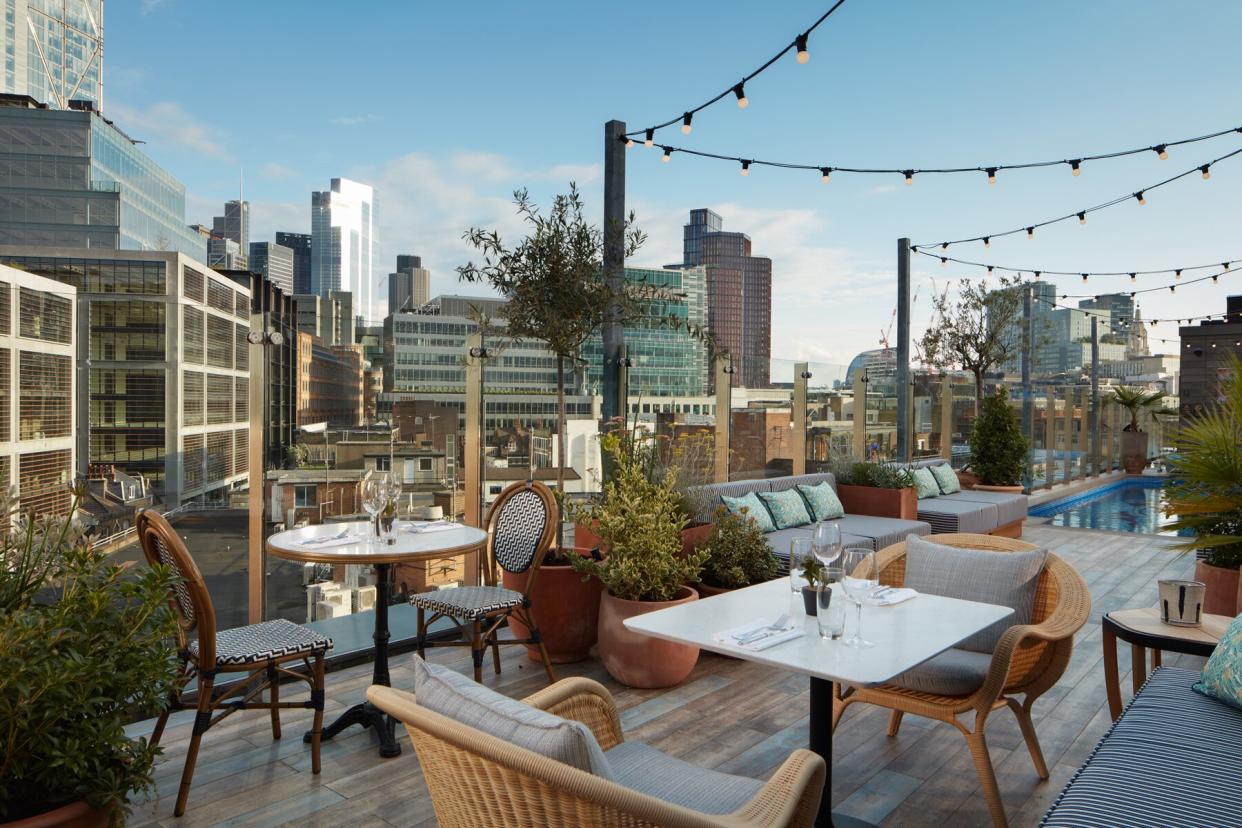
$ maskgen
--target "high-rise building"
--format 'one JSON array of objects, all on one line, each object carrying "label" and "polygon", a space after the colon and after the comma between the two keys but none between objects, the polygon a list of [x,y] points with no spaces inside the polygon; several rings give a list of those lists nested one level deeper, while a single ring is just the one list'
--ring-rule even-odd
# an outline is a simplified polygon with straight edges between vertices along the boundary
[{"label": "high-rise building", "polygon": [[350,291],[338,290],[328,292],[328,306],[331,316],[330,324],[332,331],[331,344],[335,346],[354,345],[356,341],[356,328],[361,316],[357,311],[355,304],[355,297]]},{"label": "high-rise building", "polygon": [[[697,397],[706,394],[708,375],[706,342],[692,334],[690,328],[703,329],[708,321],[704,267],[649,269],[625,267],[624,278],[628,284],[658,289],[662,298],[643,301],[642,317],[624,326],[625,352],[629,360],[627,396],[631,403],[656,397]],[[582,357],[587,361],[587,389],[598,389],[602,382],[603,345],[601,335],[595,334],[584,344]],[[677,320],[677,327],[670,325],[670,320]]]},{"label": "high-rise building", "polygon": [[29,246],[1,246],[0,262],[75,287],[78,327],[75,387],[77,418],[75,456],[79,473],[100,465],[145,478],[168,508],[193,500],[225,501],[230,490],[246,487],[248,467],[250,291],[200,263],[175,252],[107,251],[86,249],[45,251]]},{"label": "high-rise building", "polygon": [[0,147],[0,244],[102,250],[154,250],[177,251],[200,262],[205,256],[204,239],[185,224],[185,186],[155,163],[136,142],[96,112],[83,110],[53,110],[22,97],[0,94],[0,132],[5,137]]},{"label": "high-rise building", "polygon": [[376,220],[373,187],[347,179],[334,178],[328,191],[311,192],[312,255],[311,260],[311,292],[326,296],[332,291],[345,291],[353,293],[356,311],[368,323],[374,318],[373,294],[374,288],[373,256],[374,230]]},{"label": "high-rise building", "polygon": [[253,272],[260,274],[282,290],[284,294],[291,297],[294,293],[295,255],[293,250],[277,243],[265,242],[250,242],[248,268]]},{"label": "high-rise building", "polygon": [[44,514],[65,514],[70,504],[68,484],[74,476],[75,434],[75,288],[54,280],[0,265],[0,491],[6,492],[15,487],[21,510]]},{"label": "high-rise building", "polygon": [[1077,306],[1081,309],[1095,311],[1108,311],[1110,315],[1107,327],[1099,329],[1100,336],[1109,335],[1122,339],[1128,337],[1130,325],[1135,321],[1135,299],[1130,293],[1114,293],[1100,295],[1090,299],[1080,300]]},{"label": "high-rise building", "polygon": [[243,252],[248,251],[250,240],[250,202],[239,200],[226,201],[224,207],[224,216],[214,216],[212,230],[215,235],[234,240]]},{"label": "high-rise building", "polygon": [[392,314],[404,309],[412,309],[421,307],[430,301],[430,271],[422,267],[420,256],[402,254],[397,256],[397,270],[389,275],[388,313]]},{"label": "high-rise building", "polygon": [[232,239],[213,234],[207,241],[207,264],[213,268],[223,270],[246,270],[248,263],[248,259],[238,243]]},{"label": "high-rise building", "polygon": [[97,110],[103,106],[103,0],[6,0],[4,25],[0,31],[4,57],[4,93],[28,96],[55,109],[68,109],[71,100],[88,102]]},{"label": "high-rise building", "polygon": [[1212,410],[1225,402],[1220,385],[1231,371],[1230,354],[1242,358],[1242,295],[1227,296],[1224,320],[1205,320],[1196,325],[1181,326],[1178,330],[1181,342],[1180,413],[1183,424],[1189,415],[1197,415]]},{"label": "high-rise building", "polygon": [[318,337],[325,346],[354,345],[356,321],[353,312],[353,295],[343,291],[332,291],[327,297],[316,294],[306,294],[294,295],[298,329]]},{"label": "high-rise building", "polygon": [[311,286],[311,257],[312,243],[310,234],[297,233],[278,231],[276,235],[276,243],[293,251],[293,283],[292,294],[308,294],[313,292]]},{"label": "high-rise building", "polygon": [[731,354],[737,380],[743,387],[760,388],[769,386],[771,346],[771,259],[752,256],[752,240],[743,233],[722,231],[723,219],[709,209],[695,209],[690,212],[690,222],[684,226],[683,247],[683,266],[688,267],[699,265],[705,266],[708,303],[708,327],[715,338],[716,348]]}]

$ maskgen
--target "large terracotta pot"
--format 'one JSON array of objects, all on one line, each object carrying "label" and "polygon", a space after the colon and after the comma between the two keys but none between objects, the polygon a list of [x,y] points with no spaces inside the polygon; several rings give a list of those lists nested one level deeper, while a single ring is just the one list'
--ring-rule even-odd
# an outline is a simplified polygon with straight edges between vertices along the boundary
[{"label": "large terracotta pot", "polygon": [[98,809],[90,807],[85,801],[78,801],[37,815],[0,824],[4,828],[104,828],[109,824],[110,808]]},{"label": "large terracotta pot", "polygon": [[[545,565],[541,567],[530,595],[532,613],[552,663],[572,663],[586,659],[597,640],[598,616],[602,584],[593,576],[586,580],[569,565]],[[503,572],[502,584],[508,588],[522,591],[527,584],[527,574]],[[515,638],[527,638],[530,632],[527,626],[511,615],[508,623]],[[537,646],[528,644],[526,648],[529,659],[538,662],[542,660]],[[590,548],[563,550],[570,554],[590,555]]]},{"label": "large terracotta pot", "polygon": [[912,520],[917,519],[918,504],[917,499],[917,490],[913,487],[895,489],[839,484],[836,491],[846,513],[851,514]]},{"label": "large terracotta pot", "polygon": [[959,470],[957,474],[959,482],[963,490],[974,490],[979,484],[979,477],[972,472],[964,470]]},{"label": "large terracotta pot", "polygon": [[717,587],[704,583],[700,582],[692,585],[701,598],[707,598],[726,593],[731,592],[730,588]]},{"label": "large terracotta pot", "polygon": [[1013,486],[989,485],[978,483],[974,485],[974,490],[995,492],[1020,494],[1024,492],[1024,487],[1020,485]]},{"label": "large terracotta pot", "polygon": [[685,680],[696,665],[699,655],[699,647],[667,641],[631,631],[624,626],[624,620],[649,612],[697,600],[699,596],[695,589],[683,585],[676,600],[644,602],[620,599],[605,590],[601,599],[599,617],[599,655],[609,674],[618,681],[630,687],[653,689],[675,686]]},{"label": "large terracotta pot", "polygon": [[[712,523],[691,525],[681,530],[682,549],[683,555],[689,555],[711,535]],[[593,527],[582,524],[576,524],[574,532],[575,545],[582,548],[591,549],[601,548],[602,543],[601,539],[594,531]]]},{"label": "large terracotta pot", "polygon": [[1217,567],[1198,560],[1195,569],[1195,579],[1207,585],[1203,608],[1204,613],[1233,617],[1238,614],[1239,590],[1239,570]]},{"label": "large terracotta pot", "polygon": [[1122,464],[1127,474],[1142,474],[1147,462],[1148,435],[1142,431],[1122,431]]}]

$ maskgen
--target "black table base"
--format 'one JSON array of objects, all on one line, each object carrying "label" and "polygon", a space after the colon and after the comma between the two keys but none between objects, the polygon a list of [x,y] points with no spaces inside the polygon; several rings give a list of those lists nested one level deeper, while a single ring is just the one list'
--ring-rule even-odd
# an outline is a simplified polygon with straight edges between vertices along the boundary
[{"label": "black table base", "polygon": [[[401,749],[396,739],[396,721],[368,701],[352,706],[321,732],[321,741],[329,740],[346,728],[355,725],[372,728],[379,737],[379,755],[385,759],[401,755]],[[390,678],[388,660],[388,644],[390,637],[388,611],[391,595],[390,580],[391,564],[374,564],[377,578],[377,594],[373,640],[375,644],[375,653],[372,684],[390,687]],[[304,734],[304,742],[311,742],[311,733]]]},{"label": "black table base", "polygon": [[809,749],[825,760],[826,772],[822,796],[815,824],[818,828],[875,828],[872,824],[846,815],[832,813],[832,726],[832,682],[824,679],[810,677],[809,733]]}]

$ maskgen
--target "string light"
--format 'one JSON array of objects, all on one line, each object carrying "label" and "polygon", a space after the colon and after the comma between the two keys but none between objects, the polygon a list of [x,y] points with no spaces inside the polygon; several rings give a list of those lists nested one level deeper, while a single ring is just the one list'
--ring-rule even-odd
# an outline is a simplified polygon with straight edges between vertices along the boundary
[{"label": "string light", "polygon": [[914,170],[903,170],[904,179],[904,183],[909,186],[913,184],[913,180]]},{"label": "string light", "polygon": [[796,52],[796,59],[798,63],[804,65],[809,62],[808,39],[809,32],[797,36],[795,40]]},{"label": "string light", "polygon": [[1168,287],[1171,293],[1175,293],[1175,291],[1176,285],[1171,285],[1168,286]]},{"label": "string light", "polygon": [[1180,281],[1182,274],[1182,268],[1181,270],[1180,268],[1175,270],[1175,278]]},{"label": "string light", "polygon": [[1167,160],[1168,156],[1167,145],[1163,144],[1159,144],[1152,148],[1156,153],[1159,159],[1162,160]]},{"label": "string light", "polygon": [[1086,215],[1085,211],[1079,211],[1077,214],[1080,224],[1086,225]]},{"label": "string light", "polygon": [[1026,229],[1028,239],[1033,239],[1034,233],[1034,227],[1029,225]]},{"label": "string light", "polygon": [[1139,205],[1146,205],[1146,200],[1144,196],[1144,191],[1140,191],[1134,194],[1135,199],[1137,200]]},{"label": "string light", "polygon": [[681,130],[682,134],[690,134],[692,130],[692,120],[693,114],[690,112],[686,112],[683,116]]},{"label": "string light", "polygon": [[627,149],[631,148],[634,144],[633,139],[626,136],[624,144]]},{"label": "string light", "polygon": [[996,182],[997,167],[990,167],[986,169],[988,179],[988,183],[993,186]]},{"label": "string light", "polygon": [[948,247],[948,242],[943,242],[941,245],[941,249],[945,251]]},{"label": "string light", "polygon": [[741,109],[747,108],[749,102],[745,94],[744,87],[744,83],[739,83],[732,89],[737,99],[737,106]]},{"label": "string light", "polygon": [[1130,280],[1132,283],[1136,282],[1136,272],[1130,272],[1129,274]]},{"label": "string light", "polygon": [[832,169],[831,167],[821,167],[820,170],[823,184],[828,184],[830,180]]},{"label": "string light", "polygon": [[749,175],[750,161],[743,161],[741,165],[741,170],[740,172],[741,176],[745,177]]},{"label": "string light", "polygon": [[1209,180],[1211,176],[1210,169],[1210,164],[1204,164],[1200,169],[1202,176],[1203,180]]},{"label": "string light", "polygon": [[645,130],[645,136],[644,143],[647,148],[652,148],[654,141],[654,129],[649,128]]},{"label": "string light", "polygon": [[667,163],[670,161],[673,148],[666,146],[662,146],[663,153],[662,162]]},{"label": "string light", "polygon": [[[1137,271],[1088,271],[1090,276],[1129,276],[1132,282],[1140,275],[1176,274],[1183,271],[1218,269],[1228,273],[1232,268],[1230,260],[1218,263],[1194,265]],[[949,261],[964,266],[994,268],[1002,271],[1019,274],[1033,269],[1029,267],[1018,267],[997,265],[955,257],[947,257]],[[1059,276],[1069,276],[1080,275],[1082,271],[1054,271],[1043,269],[1044,274]],[[915,246],[911,246],[911,252],[931,255]]]},{"label": "string light", "polygon": [[942,267],[947,265],[948,260],[947,257],[946,257],[941,256],[940,259]]},{"label": "string light", "polygon": [[1082,282],[1086,283],[1088,280],[1089,273],[1083,273],[1081,274]]},{"label": "string light", "polygon": [[1070,164],[1072,175],[1076,177],[1081,175],[1081,160],[1079,159],[1069,161]]},{"label": "string light", "polygon": [[1035,279],[1039,279],[1041,275],[1041,271],[1037,270],[1035,272],[1034,270],[1034,275]]}]

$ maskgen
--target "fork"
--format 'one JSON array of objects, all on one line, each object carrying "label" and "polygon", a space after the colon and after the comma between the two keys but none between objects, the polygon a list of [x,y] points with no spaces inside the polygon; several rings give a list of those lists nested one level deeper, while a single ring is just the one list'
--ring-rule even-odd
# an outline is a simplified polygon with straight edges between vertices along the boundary
[{"label": "fork", "polygon": [[776,633],[784,629],[788,623],[789,618],[788,614],[783,613],[771,624],[736,638],[737,645],[742,645],[749,644]]},{"label": "fork", "polygon": [[312,539],[303,542],[303,545],[314,545],[342,539],[348,535],[348,530],[342,530],[340,533],[334,536]]}]

